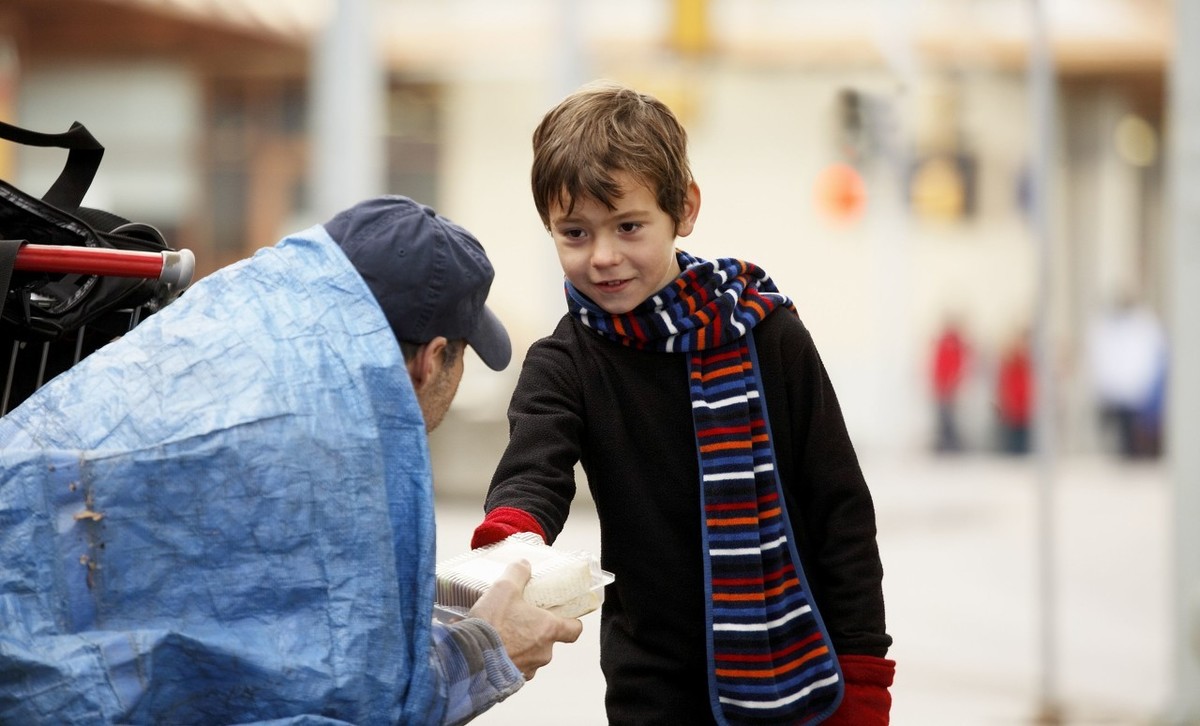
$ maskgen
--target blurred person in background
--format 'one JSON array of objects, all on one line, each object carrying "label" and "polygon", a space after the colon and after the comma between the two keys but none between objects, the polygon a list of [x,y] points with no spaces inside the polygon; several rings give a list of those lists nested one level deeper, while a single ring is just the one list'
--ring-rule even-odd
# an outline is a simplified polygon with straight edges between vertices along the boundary
[{"label": "blurred person in background", "polygon": [[486,546],[516,532],[533,532],[552,543],[564,527],[576,489],[574,467],[581,462],[598,510],[604,568],[616,574],[602,608],[601,649],[608,721],[615,724],[810,723],[869,726],[889,723],[894,662],[889,659],[874,506],[825,366],[794,306],[760,267],[738,259],[702,260],[676,248],[676,239],[691,234],[700,208],[700,192],[688,166],[686,133],[669,108],[655,98],[616,84],[595,82],[570,95],[545,115],[533,134],[532,186],[535,205],[557,251],[565,277],[566,313],[552,334],[531,346],[509,407],[510,440],[493,478],[472,547]]},{"label": "blurred person in background", "polygon": [[1168,351],[1165,332],[1154,311],[1130,295],[1124,295],[1093,322],[1088,335],[1088,357],[1092,383],[1102,429],[1109,437],[1109,448],[1124,458],[1157,457],[1161,447],[1161,426],[1166,383]]},{"label": "blurred person in background", "polygon": [[930,369],[931,386],[935,403],[936,427],[935,451],[939,453],[952,453],[962,451],[963,447],[959,417],[960,396],[970,356],[970,350],[958,318],[950,316],[935,340]]},{"label": "blurred person in background", "polygon": [[0,657],[0,723],[22,724],[197,723],[464,723],[516,691],[551,659],[553,644],[577,640],[583,626],[525,603],[522,592],[531,575],[528,563],[513,564],[460,622],[434,621],[434,502],[426,435],[438,425],[457,392],[467,345],[494,371],[508,366],[511,352],[507,331],[484,304],[495,273],[481,245],[468,231],[406,197],[381,197],[367,200],[199,281],[179,299],[53,380],[0,421],[0,612],[4,613]]},{"label": "blurred person in background", "polygon": [[996,406],[999,449],[1003,454],[1022,455],[1030,452],[1033,397],[1034,393],[1032,365],[1028,330],[1022,330],[1006,342],[1001,352],[997,372],[996,395]]}]

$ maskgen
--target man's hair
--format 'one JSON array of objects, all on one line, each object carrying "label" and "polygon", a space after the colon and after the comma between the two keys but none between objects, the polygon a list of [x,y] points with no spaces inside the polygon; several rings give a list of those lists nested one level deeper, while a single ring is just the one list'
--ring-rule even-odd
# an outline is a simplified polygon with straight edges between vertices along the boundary
[{"label": "man's hair", "polygon": [[[463,338],[454,340],[449,340],[443,350],[443,367],[449,367],[453,365],[466,346],[466,342]],[[416,355],[418,351],[424,344],[420,344],[403,341],[399,341],[403,356],[406,362],[411,361]]]},{"label": "man's hair", "polygon": [[548,226],[550,209],[556,202],[569,213],[580,198],[592,198],[613,209],[620,190],[613,178],[614,171],[630,173],[656,195],[659,207],[677,223],[684,217],[686,193],[693,180],[687,156],[687,133],[670,109],[658,99],[612,82],[596,82],[584,86],[566,98],[544,116],[533,134],[532,190],[536,207],[543,223]]}]

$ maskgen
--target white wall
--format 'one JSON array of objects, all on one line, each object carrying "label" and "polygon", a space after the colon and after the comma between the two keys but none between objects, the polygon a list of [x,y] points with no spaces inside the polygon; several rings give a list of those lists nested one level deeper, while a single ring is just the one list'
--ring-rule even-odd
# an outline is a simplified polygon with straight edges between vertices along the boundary
[{"label": "white wall", "polygon": [[[198,81],[185,65],[173,65],[157,59],[151,62],[89,62],[36,67],[22,72],[18,123],[32,129],[47,132],[65,131],[74,120],[82,123],[105,148],[105,156],[84,205],[106,210],[137,221],[181,220],[193,212],[200,179],[195,161],[204,115]],[[60,172],[67,156],[62,150],[22,149],[17,158],[17,185],[29,193],[43,194]]]}]

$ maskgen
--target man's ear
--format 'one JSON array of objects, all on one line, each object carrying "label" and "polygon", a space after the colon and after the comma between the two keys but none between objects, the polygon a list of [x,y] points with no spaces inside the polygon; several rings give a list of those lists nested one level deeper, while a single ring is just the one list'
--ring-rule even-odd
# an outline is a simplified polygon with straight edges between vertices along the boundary
[{"label": "man's ear", "polygon": [[408,370],[415,390],[420,390],[437,378],[441,370],[444,359],[444,351],[448,342],[447,338],[439,336],[420,346],[415,354],[407,363]]},{"label": "man's ear", "polygon": [[684,214],[676,226],[676,235],[683,237],[688,236],[692,231],[699,212],[701,199],[700,192],[698,185],[693,181],[689,185],[684,202]]}]

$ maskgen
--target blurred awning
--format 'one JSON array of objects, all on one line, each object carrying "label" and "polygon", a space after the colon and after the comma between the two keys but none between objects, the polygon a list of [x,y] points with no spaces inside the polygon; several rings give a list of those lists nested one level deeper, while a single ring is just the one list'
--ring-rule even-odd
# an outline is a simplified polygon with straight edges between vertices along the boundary
[{"label": "blurred awning", "polygon": [[[837,66],[905,62],[926,66],[1021,68],[1027,63],[1033,19],[1029,0],[840,0],[834,3],[823,0],[708,0],[709,34],[707,51],[713,55],[761,65]],[[1041,0],[1057,72],[1066,75],[1159,72],[1169,63],[1173,10],[1171,0]],[[604,58],[642,62],[652,53],[662,57],[667,35],[657,39],[638,36],[638,26],[612,12],[606,17],[585,16],[593,52]],[[688,8],[694,0],[671,0]],[[639,26],[656,31],[652,22]]]},{"label": "blurred awning", "polygon": [[[1041,0],[1046,24],[1046,31],[1057,73],[1069,75],[1099,73],[1138,72],[1163,69],[1169,63],[1173,10],[1170,0]],[[985,0],[973,3],[940,0],[926,5],[938,10],[923,18],[919,38],[920,45],[927,54],[953,59],[976,59],[1004,66],[1024,66],[1030,53],[1032,18],[1028,0]]]},{"label": "blurred awning", "polygon": [[194,22],[222,25],[247,32],[300,40],[305,40],[321,25],[332,10],[335,0],[93,0],[103,3],[121,4],[140,7],[150,11]]},{"label": "blurred awning", "polygon": [[[836,66],[907,62],[936,66],[1020,68],[1026,63],[1031,27],[1029,0],[775,0],[671,0],[659,3],[631,0],[373,0],[385,56],[392,67],[441,75],[462,67],[493,68],[499,56],[508,68],[540,64],[557,55],[566,17],[574,13],[583,32],[583,52],[603,66],[662,64],[676,59],[674,37],[680,16],[705,29],[703,46],[688,48],[690,54],[710,54],[736,62],[767,66]],[[37,37],[56,54],[75,48],[120,52],[130,48],[211,49],[215,55],[237,50],[237,39],[306,49],[337,6],[337,0],[5,0],[0,7],[0,32],[7,16],[20,19],[26,35]],[[1161,72],[1169,62],[1173,0],[1043,0],[1049,39],[1060,75]]]},{"label": "blurred awning", "polygon": [[[913,62],[930,66],[1023,68],[1027,60],[1033,21],[1028,0],[667,0],[653,4],[640,0],[533,0],[499,3],[494,0],[380,0],[377,6],[390,60],[398,67],[440,69],[468,64],[487,66],[503,56],[508,64],[539,63],[556,56],[572,12],[582,32],[585,53],[605,67],[664,65],[679,57],[679,24],[703,29],[703,42],[687,44],[684,55],[705,55],[762,66],[837,66],[894,63],[898,54],[911,54]],[[1170,58],[1172,0],[1042,0],[1058,73],[1066,75],[1161,72]]]},{"label": "blurred awning", "polygon": [[177,59],[201,59],[205,65],[248,66],[246,58],[254,57],[256,67],[262,67],[262,59],[267,56],[275,67],[288,67],[303,73],[312,32],[322,21],[321,8],[328,6],[325,0],[4,0],[0,5],[0,36],[8,35],[16,41],[21,57],[26,60],[100,56],[132,59],[168,55]]}]

